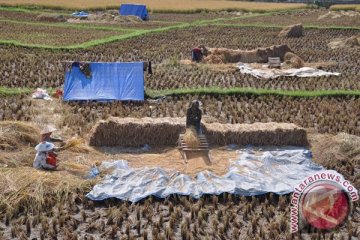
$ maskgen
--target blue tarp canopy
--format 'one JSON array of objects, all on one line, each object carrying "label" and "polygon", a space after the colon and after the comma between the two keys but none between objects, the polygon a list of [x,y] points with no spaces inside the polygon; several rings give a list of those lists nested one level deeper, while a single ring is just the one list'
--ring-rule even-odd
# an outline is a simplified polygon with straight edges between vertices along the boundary
[{"label": "blue tarp canopy", "polygon": [[73,62],[70,69],[67,69],[65,76],[64,92],[63,101],[82,100],[92,100],[103,101],[120,100],[125,101],[127,100],[144,101],[144,81],[143,62],[131,62],[127,63],[113,62],[115,63],[99,62],[89,63],[91,76],[86,76],[80,69],[81,63]]},{"label": "blue tarp canopy", "polygon": [[145,5],[131,4],[122,4],[119,11],[120,15],[124,16],[128,16],[131,15],[136,16],[142,19],[143,20],[147,20],[148,18],[148,13]]}]

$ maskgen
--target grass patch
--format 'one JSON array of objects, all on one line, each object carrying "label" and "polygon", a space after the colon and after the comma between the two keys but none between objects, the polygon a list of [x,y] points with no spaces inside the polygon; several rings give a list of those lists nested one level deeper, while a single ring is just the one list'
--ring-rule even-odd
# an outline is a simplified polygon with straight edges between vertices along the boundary
[{"label": "grass patch", "polygon": [[[300,90],[290,90],[264,89],[242,88],[225,88],[209,87],[207,88],[200,88],[178,89],[154,90],[150,89],[146,90],[146,96],[150,98],[155,98],[164,96],[187,95],[253,95],[257,96],[268,95],[289,96],[294,97],[328,97],[345,96],[360,96],[360,90],[316,90],[312,91]],[[27,88],[12,88],[0,87],[0,96],[12,96],[16,95],[32,93],[35,89]],[[53,89],[49,88],[49,93]]]},{"label": "grass patch", "polygon": [[256,95],[254,96],[271,95],[285,96],[296,97],[321,97],[352,96],[360,96],[360,90],[317,90],[313,91],[297,90],[293,91],[287,90],[265,89],[238,88],[231,88],[227,89],[212,87],[207,88],[181,89],[155,90],[147,90],[146,95],[151,98],[154,98],[163,96],[186,95],[249,95]]},{"label": "grass patch", "polygon": [[0,96],[4,97],[5,96],[13,96],[23,94],[27,94],[32,92],[35,90],[28,88],[12,88],[0,87]]}]

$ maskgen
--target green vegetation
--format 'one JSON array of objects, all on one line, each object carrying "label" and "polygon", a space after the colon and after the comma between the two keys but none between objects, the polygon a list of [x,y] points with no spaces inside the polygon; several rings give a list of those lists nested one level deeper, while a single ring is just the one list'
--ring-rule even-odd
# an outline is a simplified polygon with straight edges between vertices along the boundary
[{"label": "green vegetation", "polygon": [[26,93],[29,93],[33,91],[33,89],[27,88],[12,88],[0,87],[0,96],[11,96],[18,95]]},{"label": "green vegetation", "polygon": [[[287,90],[265,89],[239,88],[225,88],[209,87],[207,88],[179,89],[155,90],[150,89],[146,90],[146,96],[152,98],[167,96],[195,95],[253,95],[257,96],[268,95],[284,96],[297,97],[325,97],[348,96],[360,96],[360,90],[317,90],[313,91],[299,90]],[[12,96],[26,93],[30,93],[34,91],[34,89],[28,88],[12,88],[0,87],[0,96]],[[54,89],[48,88],[49,92],[50,92]]]},{"label": "green vegetation", "polygon": [[318,90],[314,91],[298,90],[293,91],[289,90],[261,89],[241,88],[231,88],[227,89],[212,87],[207,88],[183,89],[154,90],[147,90],[146,92],[147,96],[153,98],[161,96],[186,95],[207,95],[211,94],[220,95],[273,95],[285,96],[298,97],[316,97],[339,96],[360,96],[360,90]]}]

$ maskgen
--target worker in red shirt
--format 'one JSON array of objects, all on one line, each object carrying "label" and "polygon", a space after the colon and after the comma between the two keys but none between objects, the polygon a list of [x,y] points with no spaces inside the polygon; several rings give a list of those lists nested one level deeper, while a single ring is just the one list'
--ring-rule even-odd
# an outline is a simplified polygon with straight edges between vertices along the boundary
[{"label": "worker in red shirt", "polygon": [[196,47],[192,49],[192,61],[199,62],[202,60],[203,53],[201,48],[200,47]]}]

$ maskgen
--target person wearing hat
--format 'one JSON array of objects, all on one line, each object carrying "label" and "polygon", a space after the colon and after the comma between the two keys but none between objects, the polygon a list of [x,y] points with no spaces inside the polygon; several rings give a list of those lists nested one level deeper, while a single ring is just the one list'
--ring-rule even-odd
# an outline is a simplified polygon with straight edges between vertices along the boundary
[{"label": "person wearing hat", "polygon": [[49,142],[43,141],[36,146],[35,149],[37,152],[33,163],[33,167],[37,169],[51,170],[55,170],[57,166],[57,158],[56,160],[57,155],[53,152],[54,146],[54,144]]},{"label": "person wearing hat", "polygon": [[201,122],[202,112],[199,107],[200,107],[200,102],[197,100],[193,100],[190,106],[187,110],[186,121],[186,128],[192,127],[196,127],[195,128],[198,134],[201,134]]},{"label": "person wearing hat", "polygon": [[[59,138],[55,138],[51,136],[53,132],[57,130],[55,127],[47,125],[47,126],[44,127],[40,134],[41,134],[41,138],[40,141],[43,142],[59,142],[63,143],[63,140]],[[59,150],[62,148],[54,147],[54,151]]]}]

